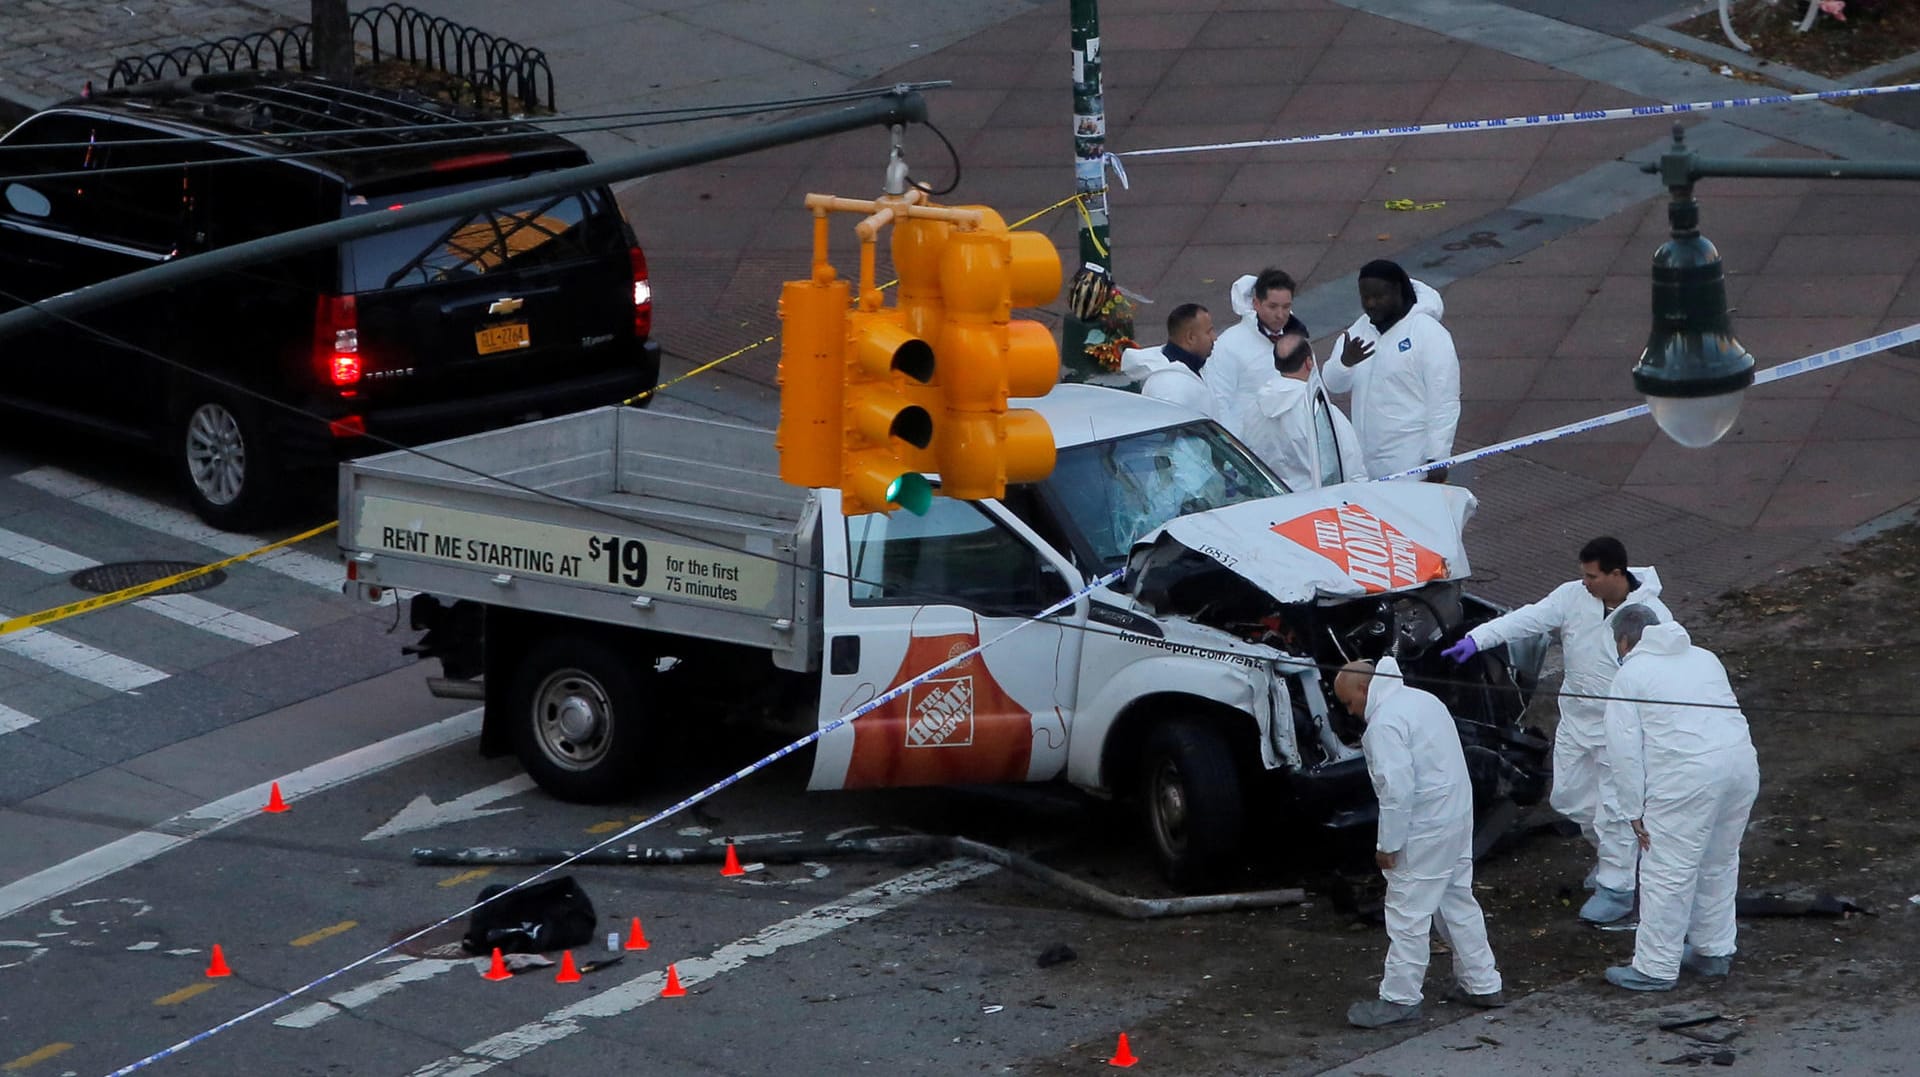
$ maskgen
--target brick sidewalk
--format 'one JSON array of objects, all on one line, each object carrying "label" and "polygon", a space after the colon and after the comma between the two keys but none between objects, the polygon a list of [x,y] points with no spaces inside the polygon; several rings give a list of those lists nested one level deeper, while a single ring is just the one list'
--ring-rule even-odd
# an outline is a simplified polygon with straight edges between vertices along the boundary
[{"label": "brick sidewalk", "polygon": [[[1627,165],[1658,152],[1667,121],[1631,121],[1134,160],[1131,189],[1112,196],[1119,279],[1158,302],[1143,309],[1143,338],[1160,311],[1196,299],[1227,318],[1226,287],[1238,274],[1279,263],[1303,281],[1302,304],[1323,339],[1358,313],[1345,278],[1370,257],[1397,257],[1441,285],[1464,366],[1463,445],[1490,443],[1632,402],[1628,371],[1648,332],[1648,259],[1665,233],[1662,191]],[[1105,0],[1102,38],[1111,150],[1736,95],[1753,89],[1628,42],[1483,0]],[[1618,531],[1640,559],[1662,563],[1683,604],[1819,556],[1838,535],[1920,497],[1920,362],[1888,355],[1756,391],[1726,445],[1681,451],[1642,420],[1530,450],[1478,470],[1477,561],[1495,598],[1522,599],[1565,576],[1569,552],[1593,531]],[[855,33],[832,19],[832,4],[745,0],[725,13],[614,0],[540,13],[502,0],[416,2],[550,52],[563,105],[578,110],[778,96],[909,79],[951,78],[956,86],[930,95],[935,120],[961,150],[966,175],[951,200],[983,202],[1018,216],[1071,191],[1066,0],[993,0],[961,8],[929,2],[894,5]],[[1737,333],[1764,366],[1920,320],[1920,193],[1912,183],[1709,180],[1700,185],[1704,230],[1724,252]],[[884,136],[871,131],[653,178],[623,196],[653,262],[660,336],[681,369],[770,334],[778,282],[805,272],[804,191],[870,194],[884,162]],[[72,93],[89,70],[100,84],[114,57],[298,21],[307,0],[249,2],[17,0],[0,11],[0,96]],[[1825,105],[1720,112],[1693,131],[1763,155],[1920,156],[1920,135]],[[775,349],[763,348],[670,395],[767,420]],[[1559,232],[1466,267],[1443,254],[1450,236],[1515,218],[1515,207],[1551,204]],[[909,139],[917,173],[941,182],[948,166],[937,142],[917,131]],[[1072,265],[1076,221],[1063,211],[1043,223]],[[681,140],[689,132],[653,127],[627,143]],[[1404,214],[1382,206],[1400,197],[1445,208]]]}]

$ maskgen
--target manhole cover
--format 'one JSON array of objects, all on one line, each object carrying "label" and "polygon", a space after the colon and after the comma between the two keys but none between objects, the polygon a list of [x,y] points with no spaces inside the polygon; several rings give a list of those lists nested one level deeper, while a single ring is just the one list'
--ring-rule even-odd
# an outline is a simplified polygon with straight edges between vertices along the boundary
[{"label": "manhole cover", "polygon": [[[196,562],[145,560],[97,565],[75,573],[70,581],[76,588],[97,594],[108,594],[202,567]],[[225,581],[224,570],[216,570],[187,580],[153,593],[157,595],[190,593],[205,590]]]}]

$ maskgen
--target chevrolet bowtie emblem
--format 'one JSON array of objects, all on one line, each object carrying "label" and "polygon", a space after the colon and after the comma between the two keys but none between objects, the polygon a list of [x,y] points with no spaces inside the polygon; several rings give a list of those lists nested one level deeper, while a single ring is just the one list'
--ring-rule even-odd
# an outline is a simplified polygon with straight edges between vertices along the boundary
[{"label": "chevrolet bowtie emblem", "polygon": [[520,298],[502,298],[494,301],[488,308],[488,315],[498,315],[511,314],[520,310],[524,304],[524,300]]}]

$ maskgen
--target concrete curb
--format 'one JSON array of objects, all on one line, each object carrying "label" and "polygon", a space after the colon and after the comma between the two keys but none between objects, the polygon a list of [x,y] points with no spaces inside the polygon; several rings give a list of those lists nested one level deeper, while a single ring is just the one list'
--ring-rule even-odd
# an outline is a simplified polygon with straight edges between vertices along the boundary
[{"label": "concrete curb", "polygon": [[1876,85],[1883,79],[1905,72],[1920,72],[1920,53],[1915,53],[1855,72],[1845,83],[1776,62],[1760,60],[1734,48],[1690,36],[1671,28],[1694,17],[1697,13],[1680,12],[1633,28],[1632,35],[1650,44],[1682,50],[1768,79],[1797,90],[1819,92]]}]

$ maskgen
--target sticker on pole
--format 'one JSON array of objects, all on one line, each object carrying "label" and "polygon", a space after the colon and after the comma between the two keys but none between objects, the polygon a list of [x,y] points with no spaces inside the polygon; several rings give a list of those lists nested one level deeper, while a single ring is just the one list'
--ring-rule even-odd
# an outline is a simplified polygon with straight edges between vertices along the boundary
[{"label": "sticker on pole", "polygon": [[1328,559],[1369,594],[1397,590],[1448,577],[1445,558],[1408,538],[1404,533],[1357,504],[1321,509],[1272,526],[1271,530]]}]

